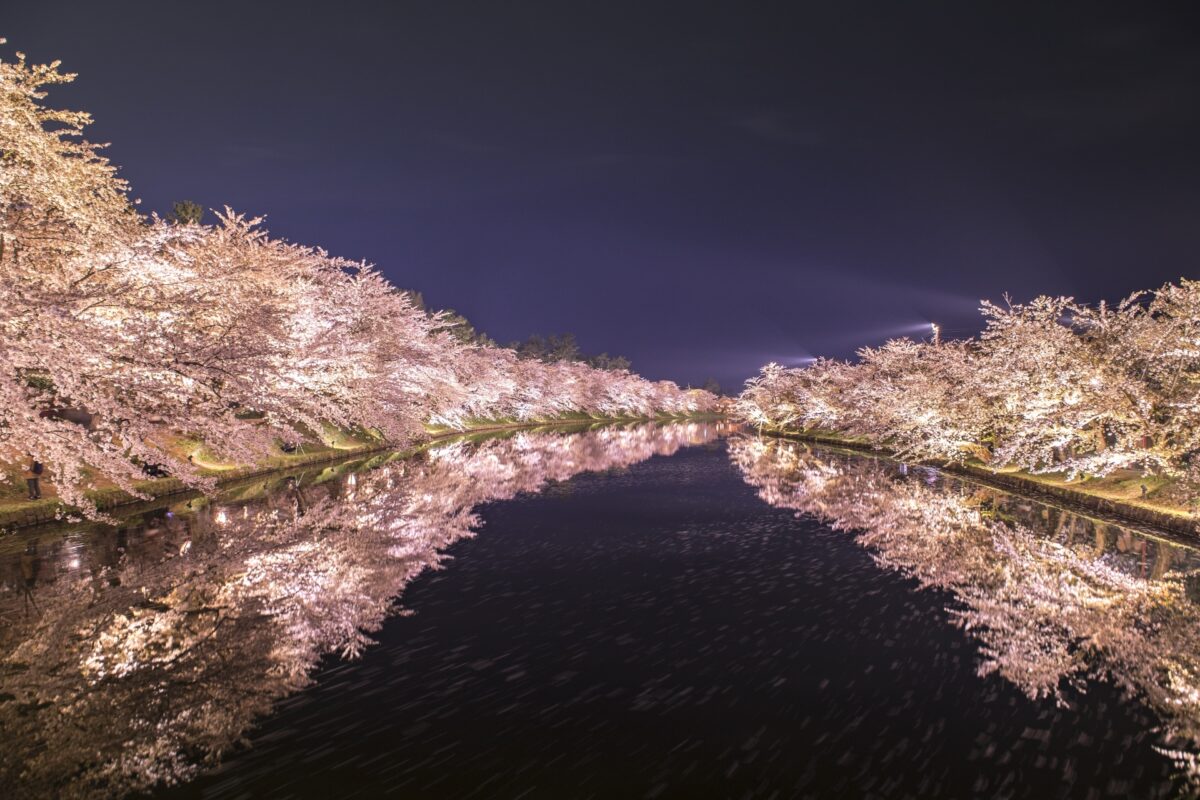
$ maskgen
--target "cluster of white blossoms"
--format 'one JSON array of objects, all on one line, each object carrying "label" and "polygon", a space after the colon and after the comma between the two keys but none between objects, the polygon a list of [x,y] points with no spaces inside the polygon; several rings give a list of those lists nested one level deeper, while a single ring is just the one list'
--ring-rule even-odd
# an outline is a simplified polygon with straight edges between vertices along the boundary
[{"label": "cluster of white blossoms", "polygon": [[889,448],[906,458],[958,461],[973,457],[997,466],[1101,476],[1122,468],[1184,480],[1185,485],[1200,486],[1200,372],[1200,282],[1182,280],[1150,292],[1137,293],[1115,306],[1087,307],[1067,298],[1040,297],[1027,304],[982,305],[986,328],[977,340],[916,342],[904,338],[861,350],[855,363],[821,359],[806,368],[788,369],[770,363],[749,383],[736,404],[739,416],[761,427],[838,432]]},{"label": "cluster of white blossoms", "polygon": [[709,410],[716,398],[705,392],[574,362],[548,363],[519,359],[511,350],[462,342],[441,314],[429,314],[367,264],[347,262],[323,251],[270,238],[254,220],[225,209],[215,225],[183,224],[139,214],[116,170],[82,134],[90,116],[46,107],[44,88],[74,79],[54,65],[29,65],[20,53],[15,61],[0,62],[0,462],[16,463],[33,454],[44,463],[65,501],[86,509],[90,476],[101,473],[129,492],[141,472],[135,463],[158,464],[195,487],[205,482],[188,460],[172,456],[166,444],[174,435],[193,437],[224,458],[247,463],[262,457],[280,439],[301,441],[318,436],[325,426],[368,432],[394,443],[408,440],[428,422],[460,427],[470,418],[536,419],[569,413],[644,416]]}]

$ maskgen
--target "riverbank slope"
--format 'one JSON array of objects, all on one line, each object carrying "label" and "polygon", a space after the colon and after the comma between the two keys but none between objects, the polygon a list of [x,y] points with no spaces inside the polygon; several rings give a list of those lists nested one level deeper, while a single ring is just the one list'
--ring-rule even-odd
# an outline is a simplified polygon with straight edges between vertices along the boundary
[{"label": "riverbank slope", "polygon": [[[191,444],[198,457],[194,460],[202,466],[202,474],[214,478],[219,486],[247,478],[308,466],[344,460],[386,450],[401,450],[408,454],[414,454],[440,440],[461,436],[546,427],[662,421],[717,419],[720,415],[707,414],[675,416],[598,417],[580,414],[566,414],[558,417],[521,421],[511,419],[489,420],[473,420],[466,428],[458,429],[441,426],[426,426],[426,436],[402,448],[384,440],[359,437],[340,431],[330,433],[320,445],[306,445],[291,453],[280,450],[271,457],[252,465],[237,464],[205,460],[201,449]],[[10,474],[0,484],[0,535],[16,530],[59,520],[79,512],[59,501],[50,482],[42,481],[43,498],[35,501],[25,499],[25,480],[20,474]],[[147,498],[138,498],[115,486],[98,481],[98,487],[86,493],[100,511],[107,511],[143,502]],[[138,482],[135,487],[151,500],[189,492],[194,490],[177,478],[161,477]],[[189,447],[181,441],[180,448]]]},{"label": "riverbank slope", "polygon": [[[1200,520],[1193,509],[1172,502],[1169,498],[1171,483],[1161,478],[1124,472],[1101,478],[1079,478],[1071,480],[1061,473],[1035,474],[1013,468],[994,469],[974,459],[964,463],[952,464],[928,462],[929,466],[976,480],[1009,491],[1068,506],[1073,510],[1109,517],[1130,524],[1165,531],[1200,542]],[[761,434],[864,451],[889,457],[895,457],[885,448],[876,447],[863,440],[827,431],[800,431],[762,427]],[[1142,497],[1142,485],[1148,490]]]}]

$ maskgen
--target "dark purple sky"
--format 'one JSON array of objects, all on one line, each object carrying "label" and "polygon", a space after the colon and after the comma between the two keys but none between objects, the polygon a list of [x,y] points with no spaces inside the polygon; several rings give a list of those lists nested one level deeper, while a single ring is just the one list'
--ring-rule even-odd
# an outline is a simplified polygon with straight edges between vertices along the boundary
[{"label": "dark purple sky", "polygon": [[1170,16],[1133,3],[1111,11],[1096,3],[869,2],[678,4],[599,2],[243,3],[157,2],[10,3],[0,18],[0,35],[35,60],[59,59],[81,79],[51,94],[51,103],[94,113],[93,139],[114,142],[110,152],[147,208],[165,211],[176,198],[265,215],[274,234],[374,262],[399,285],[421,290],[432,305],[456,308],[501,342],[538,333],[574,331],[586,350],[625,354],[644,374],[695,383],[712,374],[732,388],[769,359],[794,362],[809,354],[851,355],[854,347],[942,322],[947,330],[975,331],[977,299],[1065,292],[1091,302],[1190,275],[1200,238],[1200,30],[1196,16]]}]

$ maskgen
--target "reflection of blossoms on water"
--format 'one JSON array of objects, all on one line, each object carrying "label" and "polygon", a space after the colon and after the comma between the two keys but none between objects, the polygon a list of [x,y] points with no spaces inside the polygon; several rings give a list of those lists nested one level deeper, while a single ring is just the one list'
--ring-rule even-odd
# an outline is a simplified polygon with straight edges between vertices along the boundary
[{"label": "reflection of blossoms on water", "polygon": [[951,592],[957,601],[950,611],[982,645],[981,674],[999,673],[1033,697],[1052,695],[1063,701],[1090,679],[1110,679],[1157,710],[1165,725],[1164,750],[1198,778],[1194,754],[1200,741],[1200,635],[1196,628],[1198,607],[1190,591],[1200,562],[1192,551],[969,483],[940,479],[935,472],[777,439],[743,438],[728,442],[732,460],[766,503],[815,516],[835,529],[853,531],[881,565],[912,575],[921,585]]},{"label": "reflection of blossoms on water", "polygon": [[618,468],[715,438],[717,426],[700,424],[606,428],[575,434],[521,432],[508,438],[444,444],[415,460],[378,458],[361,472],[314,485],[284,483],[252,500],[224,500],[195,512],[161,514],[136,530],[98,528],[83,547],[90,562],[81,568],[77,555],[61,565],[58,579],[36,587],[37,611],[24,616],[15,591],[4,598],[5,626],[0,636],[0,727],[6,734],[0,753],[0,785],[17,788],[7,796],[108,796],[187,778],[216,757],[277,699],[304,686],[314,665],[325,654],[357,655],[394,607],[394,599],[414,576],[441,563],[441,550],[477,529],[476,505],[534,491],[582,472]]}]

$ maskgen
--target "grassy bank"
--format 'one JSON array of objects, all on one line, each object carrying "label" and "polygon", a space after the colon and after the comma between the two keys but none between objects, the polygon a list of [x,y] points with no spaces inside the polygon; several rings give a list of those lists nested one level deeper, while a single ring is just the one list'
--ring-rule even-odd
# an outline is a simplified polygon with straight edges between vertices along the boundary
[{"label": "grassy bank", "polygon": [[[378,439],[331,430],[325,431],[320,445],[307,445],[290,453],[279,450],[270,457],[251,466],[219,461],[195,441],[181,439],[171,444],[171,449],[182,458],[192,457],[204,475],[215,478],[219,486],[276,472],[359,457],[375,452],[397,449],[394,444]],[[515,419],[472,420],[463,429],[429,425],[425,437],[407,447],[405,453],[414,454],[440,440],[460,436],[483,435],[512,430],[660,421],[715,419],[720,415],[634,417],[598,417],[582,414],[571,414],[522,422]],[[10,473],[0,487],[0,534],[58,520],[79,512],[60,503],[55,494],[53,484],[46,480],[42,481],[42,499],[34,501],[27,500],[25,482],[21,473]],[[102,512],[146,502],[97,477],[97,488],[87,493]],[[152,500],[194,491],[178,479],[167,477],[143,480],[135,485]]]},{"label": "grassy bank", "polygon": [[[1093,514],[1131,524],[1165,531],[1200,541],[1200,521],[1194,508],[1175,499],[1173,482],[1156,476],[1144,476],[1132,471],[1119,471],[1103,478],[1079,477],[1072,479],[1061,473],[1033,474],[1013,467],[993,468],[975,459],[961,464],[931,463],[927,465],[1008,491],[1031,496],[1086,514]],[[865,451],[895,457],[885,448],[877,448],[861,438],[843,436],[829,431],[798,431],[764,428],[763,434]],[[1142,485],[1148,490],[1143,498]]]}]

